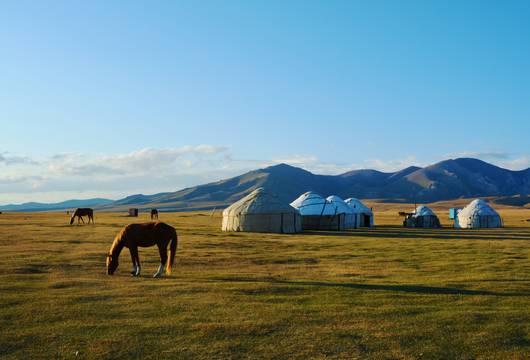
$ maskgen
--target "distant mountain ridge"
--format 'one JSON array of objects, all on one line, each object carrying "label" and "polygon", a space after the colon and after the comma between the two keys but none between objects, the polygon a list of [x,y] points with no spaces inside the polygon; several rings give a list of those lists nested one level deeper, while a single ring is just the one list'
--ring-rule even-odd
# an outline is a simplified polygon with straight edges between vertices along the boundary
[{"label": "distant mountain ridge", "polygon": [[277,165],[253,171],[228,179],[184,189],[179,191],[152,195],[135,195],[101,207],[103,209],[122,208],[126,205],[133,205],[142,208],[156,207],[170,211],[198,210],[224,207],[238,200],[258,187],[263,187],[274,193],[283,201],[290,202],[306,191],[315,191],[324,196],[335,194],[344,198],[351,197],[366,199],[378,199],[395,202],[432,202],[462,198],[496,196],[503,197],[521,195],[515,203],[524,202],[530,192],[530,169],[515,171],[501,168],[480,160],[468,158],[446,160],[423,168],[412,166],[396,172],[383,172],[375,170],[355,170],[339,175],[317,175],[303,169],[284,164]]},{"label": "distant mountain ridge", "polygon": [[55,203],[49,203],[29,202],[21,204],[11,204],[0,206],[0,211],[29,211],[27,212],[36,211],[65,210],[68,209],[82,207],[94,207],[109,204],[114,202],[113,200],[101,198],[92,198],[94,199],[76,200],[78,199],[71,200]]},{"label": "distant mountain ridge", "polygon": [[[334,194],[343,198],[354,197],[365,199],[378,199],[390,202],[421,202],[425,203],[462,198],[499,196],[507,204],[523,206],[528,202],[530,191],[530,169],[515,171],[504,169],[480,160],[469,158],[460,158],[442,161],[423,168],[412,166],[396,172],[384,172],[366,169],[350,171],[339,175],[318,175],[297,167],[281,164],[248,172],[239,176],[174,192],[167,192],[151,195],[136,194],[113,202],[102,198],[102,202],[84,206],[93,206],[100,210],[122,210],[132,207],[147,209],[154,207],[167,211],[203,210],[224,207],[238,200],[259,187],[263,187],[277,195],[282,201],[291,202],[305,191],[315,191],[324,196]],[[74,203],[64,202],[55,205],[53,209],[64,208],[80,207]],[[26,207],[24,211],[33,211]],[[11,210],[1,206],[0,209]]]}]

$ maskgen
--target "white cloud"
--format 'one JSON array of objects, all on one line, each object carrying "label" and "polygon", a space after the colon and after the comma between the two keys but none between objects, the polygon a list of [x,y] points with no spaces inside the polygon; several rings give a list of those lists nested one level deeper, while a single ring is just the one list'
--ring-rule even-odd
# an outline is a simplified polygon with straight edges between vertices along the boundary
[{"label": "white cloud", "polygon": [[484,152],[468,151],[464,151],[462,152],[452,153],[447,155],[447,157],[452,158],[459,158],[463,157],[476,158],[510,170],[522,170],[526,169],[530,167],[530,156],[528,155],[515,154],[506,152],[488,151]]},{"label": "white cloud", "polygon": [[[122,154],[111,155],[107,154],[94,155],[71,153],[58,154],[48,157],[28,158],[2,155],[0,163],[0,203],[49,199],[49,193],[63,193],[69,196],[73,193],[85,193],[92,192],[111,193],[119,197],[135,192],[147,192],[170,191],[236,174],[238,169],[217,170],[219,164],[226,163],[228,147],[202,145],[194,147],[190,146],[164,149],[149,148]],[[14,159],[24,159],[24,161],[11,161]],[[65,199],[61,197],[56,200]]]},{"label": "white cloud", "polygon": [[[352,170],[369,168],[388,172],[400,170],[412,165],[421,166],[427,165],[413,156],[390,160],[370,159],[357,163],[339,163],[323,161],[312,155],[299,154],[282,156],[267,160],[259,159],[241,159],[235,158],[228,147],[203,145],[160,149],[148,148],[122,154],[90,154],[66,153],[45,157],[33,157],[18,156],[5,152],[0,154],[0,204],[14,202],[37,201],[58,201],[72,198],[105,197],[117,198],[136,193],[153,193],[165,191],[174,191],[187,187],[236,176],[248,171],[281,163],[285,163],[305,169],[317,174],[337,175]],[[530,156],[517,156],[501,153],[478,153],[464,152],[451,157],[467,156],[478,157],[510,169],[522,169],[530,166]]]},{"label": "white cloud", "polygon": [[386,172],[393,172],[401,170],[410,166],[424,167],[426,164],[421,163],[417,158],[413,156],[410,156],[400,159],[383,160],[379,159],[369,159],[364,162],[365,168],[368,168]]},{"label": "white cloud", "polygon": [[293,155],[289,156],[284,156],[276,158],[269,162],[266,162],[267,166],[272,165],[283,163],[293,166],[300,167],[307,170],[317,174],[332,175],[340,174],[349,171],[353,169],[358,168],[359,165],[353,164],[345,164],[329,163],[320,161],[317,157],[310,155]]},{"label": "white cloud", "polygon": [[509,160],[507,160],[500,162],[500,166],[501,166],[508,169],[515,170],[523,170],[529,168],[530,168],[530,156],[519,156],[521,157],[516,157]]}]

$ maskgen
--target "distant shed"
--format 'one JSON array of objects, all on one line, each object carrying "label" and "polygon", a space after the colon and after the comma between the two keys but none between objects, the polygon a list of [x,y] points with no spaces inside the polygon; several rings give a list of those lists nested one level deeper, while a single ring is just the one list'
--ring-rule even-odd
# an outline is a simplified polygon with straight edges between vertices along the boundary
[{"label": "distant shed", "polygon": [[139,212],[138,208],[130,208],[128,212],[129,212],[129,216],[134,217],[138,217],[138,210]]}]

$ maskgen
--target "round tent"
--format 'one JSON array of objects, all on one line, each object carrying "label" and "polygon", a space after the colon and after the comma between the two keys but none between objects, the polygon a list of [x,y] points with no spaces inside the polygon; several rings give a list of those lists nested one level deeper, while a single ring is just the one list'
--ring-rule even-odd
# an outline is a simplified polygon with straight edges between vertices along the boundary
[{"label": "round tent", "polygon": [[459,211],[455,219],[455,227],[462,228],[494,228],[503,226],[501,217],[487,202],[481,199],[475,199],[463,209]]},{"label": "round tent", "polygon": [[407,216],[404,222],[404,226],[408,227],[417,228],[440,228],[441,226],[439,219],[435,213],[428,207],[423,205],[419,205],[413,213]]},{"label": "round tent", "polygon": [[336,207],[317,193],[309,191],[301,195],[295,200],[290,205],[298,210],[302,217],[302,228],[306,230],[344,230],[345,216],[346,215],[337,213]]},{"label": "round tent", "polygon": [[274,195],[268,192],[262,188],[258,188],[240,200],[230,206],[223,211],[222,231],[258,232],[283,233],[293,233],[300,232],[302,223],[299,212],[291,206],[282,202]]},{"label": "round tent", "polygon": [[358,218],[350,206],[340,197],[335,195],[332,195],[325,199],[335,207],[335,212],[338,214],[344,214],[344,226],[346,229],[357,228],[358,224],[357,218]]},{"label": "round tent", "polygon": [[309,191],[301,195],[296,199],[290,205],[298,210],[302,216],[310,215],[335,215],[335,207],[330,204],[329,202],[317,193]]},{"label": "round tent", "polygon": [[370,227],[374,225],[374,216],[372,210],[369,208],[359,200],[355,198],[349,198],[345,200],[347,205],[353,210],[357,217],[357,223],[359,227]]}]

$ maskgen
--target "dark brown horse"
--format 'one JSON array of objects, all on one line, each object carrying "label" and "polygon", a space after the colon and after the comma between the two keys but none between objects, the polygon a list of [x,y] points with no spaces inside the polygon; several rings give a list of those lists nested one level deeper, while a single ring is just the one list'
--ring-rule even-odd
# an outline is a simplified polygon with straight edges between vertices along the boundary
[{"label": "dark brown horse", "polygon": [[156,218],[157,221],[158,219],[158,210],[156,209],[151,209],[150,213],[151,219],[152,220],[154,220]]},{"label": "dark brown horse", "polygon": [[93,209],[89,208],[77,208],[72,215],[70,220],[70,224],[71,226],[74,222],[76,216],[78,220],[78,224],[82,221],[84,225],[83,215],[88,217],[88,223],[89,225],[91,220],[93,224],[94,222],[93,213]]},{"label": "dark brown horse", "polygon": [[[116,237],[107,256],[106,262],[108,275],[112,275],[118,267],[118,259],[120,254],[124,247],[128,248],[130,252],[133,266],[132,276],[140,276],[140,263],[138,251],[138,247],[151,247],[157,244],[160,256],[161,263],[154,277],[161,277],[165,271],[169,274],[173,265],[178,242],[176,230],[172,227],[162,222],[150,222],[152,223],[130,224],[124,227]],[[168,257],[167,250],[168,244],[170,252]]]}]

